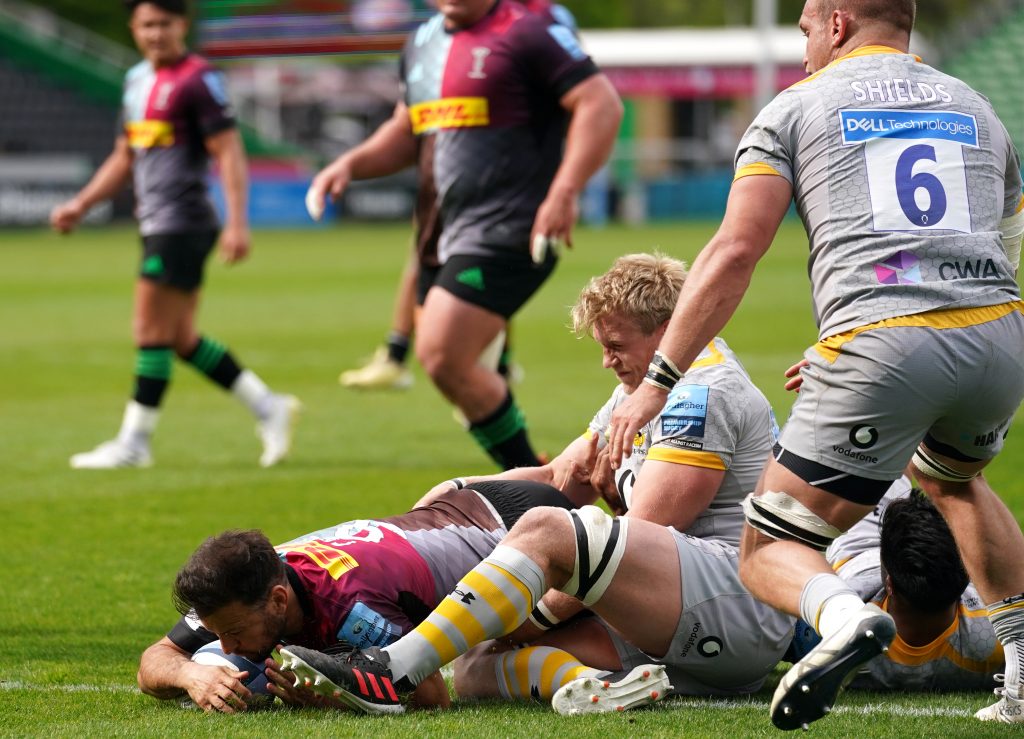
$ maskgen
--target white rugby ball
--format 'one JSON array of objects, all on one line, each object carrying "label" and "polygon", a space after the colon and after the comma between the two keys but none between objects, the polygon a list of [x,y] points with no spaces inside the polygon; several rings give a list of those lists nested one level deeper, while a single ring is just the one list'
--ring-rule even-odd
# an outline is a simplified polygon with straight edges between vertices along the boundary
[{"label": "white rugby ball", "polygon": [[248,672],[248,676],[241,681],[252,692],[255,704],[274,699],[267,689],[268,680],[264,672],[264,665],[256,663],[238,654],[228,654],[224,652],[219,641],[214,641],[199,648],[192,656],[192,661],[199,664],[224,667],[229,669]]}]

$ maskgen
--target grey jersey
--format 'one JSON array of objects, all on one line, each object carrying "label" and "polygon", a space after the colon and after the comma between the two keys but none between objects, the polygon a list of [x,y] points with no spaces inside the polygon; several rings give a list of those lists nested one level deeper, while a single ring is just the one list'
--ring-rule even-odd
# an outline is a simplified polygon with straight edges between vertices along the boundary
[{"label": "grey jersey", "polygon": [[[910,646],[897,635],[888,652],[870,661],[855,680],[854,686],[870,689],[927,690],[966,690],[991,688],[994,684],[994,674],[1003,670],[1003,654],[983,602],[972,583],[962,594],[956,617],[949,627],[931,643],[923,646]],[[853,587],[865,602],[874,602],[886,610],[887,604],[880,563],[880,525],[885,510],[892,501],[910,494],[910,483],[904,476],[892,485],[875,510],[834,541],[827,551],[827,559],[839,575]]]},{"label": "grey jersey", "polygon": [[[721,338],[715,338],[701,353],[672,390],[662,411],[636,434],[632,453],[616,472],[616,484],[625,505],[629,507],[633,486],[645,460],[655,460],[725,471],[720,488],[708,508],[701,512],[685,533],[695,537],[718,540],[737,546],[743,523],[741,500],[754,488],[778,435],[778,427],[768,401],[751,380],[737,358]],[[613,411],[629,397],[620,384],[590,423],[587,435],[597,434],[602,448],[606,442],[605,434]]]},{"label": "grey jersey", "polygon": [[778,174],[793,184],[796,207],[809,235],[809,269],[815,315],[821,338],[886,319],[930,311],[995,305],[1019,300],[1019,290],[1000,240],[999,220],[1016,212],[1021,205],[1021,179],[1018,155],[987,99],[963,83],[924,64],[914,56],[878,46],[860,48],[778,95],[758,116],[740,141],[736,157],[736,178],[754,174]]}]

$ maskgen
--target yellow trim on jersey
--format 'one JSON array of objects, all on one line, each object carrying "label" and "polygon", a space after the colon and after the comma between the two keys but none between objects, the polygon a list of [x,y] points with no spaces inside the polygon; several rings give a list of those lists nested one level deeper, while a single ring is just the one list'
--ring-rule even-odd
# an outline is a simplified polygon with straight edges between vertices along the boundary
[{"label": "yellow trim on jersey", "polygon": [[1023,209],[1024,211],[1024,195],[1022,195],[1021,199],[1018,204],[1015,213],[1020,213]]},{"label": "yellow trim on jersey", "polygon": [[734,175],[734,182],[744,177],[755,175],[763,175],[784,176],[770,165],[762,162],[756,162],[742,166]]},{"label": "yellow trim on jersey", "polygon": [[303,555],[328,572],[332,579],[339,580],[341,576],[359,566],[358,561],[349,553],[343,549],[321,540],[313,540],[302,544],[275,549],[282,554],[294,553]]},{"label": "yellow trim on jersey", "polygon": [[1024,601],[1017,601],[1010,603],[997,606],[991,606],[985,611],[990,617],[1008,612],[1008,611],[1019,610],[1024,610]]},{"label": "yellow trim on jersey", "polygon": [[[834,60],[824,67],[806,78],[793,84],[790,89],[815,79],[824,72],[840,62],[853,58],[882,54],[905,54],[909,53],[895,48],[882,45],[867,45],[856,49],[848,54]],[[921,56],[913,55],[917,62],[922,62]]]},{"label": "yellow trim on jersey", "polygon": [[175,142],[173,126],[171,122],[162,120],[129,121],[125,126],[129,143],[132,148],[143,148],[168,147],[173,146]]},{"label": "yellow trim on jersey", "polygon": [[648,451],[646,461],[660,461],[691,466],[724,471],[727,469],[720,456],[711,452],[695,451],[656,446]]},{"label": "yellow trim on jersey", "polygon": [[727,360],[724,355],[716,346],[713,339],[706,347],[709,352],[709,356],[696,360],[690,365],[689,369],[695,369],[722,364]]},{"label": "yellow trim on jersey", "polygon": [[[956,615],[948,626],[937,638],[927,645],[916,647],[908,644],[897,634],[885,655],[892,661],[901,665],[913,667],[944,659],[967,671],[978,673],[987,673],[994,672],[1002,667],[1004,662],[1002,645],[997,642],[991,654],[984,660],[971,659],[957,652],[948,640],[959,629],[959,619],[972,613],[979,614],[983,612],[969,611],[960,603]],[[888,611],[888,598],[885,598],[880,605],[882,609]]]},{"label": "yellow trim on jersey", "polygon": [[485,126],[490,124],[488,99],[481,97],[451,97],[414,104],[408,108],[413,134],[419,134],[425,131],[452,128]]},{"label": "yellow trim on jersey", "polygon": [[838,573],[841,568],[856,557],[849,557],[838,561],[831,566],[834,572]]},{"label": "yellow trim on jersey", "polygon": [[861,333],[880,328],[907,327],[926,327],[936,329],[964,328],[994,321],[1016,311],[1024,313],[1024,301],[1013,301],[999,305],[969,308],[944,309],[886,319],[827,337],[815,344],[814,348],[826,361],[834,362],[839,358],[843,346]]}]

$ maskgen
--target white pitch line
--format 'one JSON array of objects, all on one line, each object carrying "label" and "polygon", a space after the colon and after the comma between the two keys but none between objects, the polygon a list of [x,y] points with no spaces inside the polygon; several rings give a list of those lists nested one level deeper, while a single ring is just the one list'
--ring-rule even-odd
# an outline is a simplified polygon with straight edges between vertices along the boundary
[{"label": "white pitch line", "polygon": [[102,692],[123,693],[140,692],[137,687],[126,685],[102,685],[80,684],[46,684],[28,683],[20,681],[0,681],[0,690],[14,691],[18,690],[27,691],[52,691],[73,693],[78,692]]},{"label": "white pitch line", "polygon": [[[967,709],[940,707],[920,707],[884,703],[875,705],[853,706],[837,706],[832,710],[833,715],[857,715],[862,716],[885,715],[904,717],[950,717],[961,718],[972,717],[974,712]],[[126,685],[54,684],[27,683],[20,681],[0,681],[0,690],[13,691],[36,691],[76,693],[83,692],[139,693],[138,687]],[[706,708],[720,710],[748,709],[767,711],[770,704],[765,701],[755,701],[699,699],[685,697],[680,700],[668,700],[655,705],[654,709],[671,710],[694,708]]]},{"label": "white pitch line", "polygon": [[[888,715],[904,717],[972,717],[974,712],[967,709],[940,707],[922,707],[908,706],[889,703],[883,703],[874,705],[852,706],[836,706],[831,713],[835,715]],[[676,701],[674,706],[720,709],[753,709],[767,711],[770,707],[770,703],[763,701],[688,699]],[[669,711],[674,707],[671,701],[659,704]]]}]

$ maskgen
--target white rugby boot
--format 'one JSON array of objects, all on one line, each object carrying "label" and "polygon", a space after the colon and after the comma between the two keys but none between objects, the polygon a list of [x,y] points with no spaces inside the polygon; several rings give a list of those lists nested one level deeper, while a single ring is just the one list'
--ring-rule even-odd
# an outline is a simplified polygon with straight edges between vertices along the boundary
[{"label": "white rugby boot", "polygon": [[[1009,688],[1002,686],[992,691],[1001,698],[995,703],[981,709],[975,713],[975,718],[983,721],[1005,723],[1024,723],[1024,698],[1021,694],[1020,688]],[[1001,680],[1003,675],[996,674],[996,679]]]},{"label": "white rugby boot", "polygon": [[152,466],[152,458],[148,445],[125,442],[119,439],[114,439],[101,444],[91,451],[75,454],[70,459],[70,466],[74,469],[146,468]]},{"label": "white rugby boot", "polygon": [[579,678],[561,687],[552,697],[552,709],[560,715],[571,715],[622,711],[652,704],[670,693],[672,686],[662,665],[649,664],[639,666],[626,673],[616,673],[603,677],[587,677]]},{"label": "white rugby boot", "polygon": [[263,452],[259,461],[261,467],[271,467],[286,459],[291,449],[295,427],[302,407],[301,403],[296,397],[289,395],[275,395],[267,416],[257,424],[257,432],[263,443]]},{"label": "white rugby boot", "polygon": [[369,390],[387,389],[402,390],[407,389],[413,385],[413,376],[411,370],[406,366],[397,362],[390,358],[386,347],[379,347],[370,361],[365,365],[359,368],[342,372],[339,378],[339,383],[346,387]]},{"label": "white rugby boot", "polygon": [[896,633],[895,623],[889,615],[873,604],[868,603],[838,631],[824,639],[784,675],[773,697],[771,705],[771,720],[778,729],[788,730],[802,728],[829,713],[839,692],[863,664],[887,650]]}]

